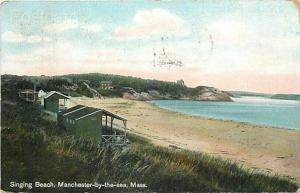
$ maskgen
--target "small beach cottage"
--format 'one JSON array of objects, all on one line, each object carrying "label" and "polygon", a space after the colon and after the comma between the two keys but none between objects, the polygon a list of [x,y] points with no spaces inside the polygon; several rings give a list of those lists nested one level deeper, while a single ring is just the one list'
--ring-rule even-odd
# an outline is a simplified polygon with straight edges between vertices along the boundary
[{"label": "small beach cottage", "polygon": [[42,103],[45,111],[50,113],[51,114],[57,115],[58,111],[66,108],[66,103],[69,98],[69,97],[59,92],[55,91],[52,91],[43,96],[43,101]]},{"label": "small beach cottage", "polygon": [[[83,137],[87,139],[90,139],[98,143],[110,144],[117,145],[124,145],[126,142],[126,125],[127,121],[126,119],[107,111],[103,109],[89,107],[81,105],[78,105],[73,107],[59,112],[57,117],[58,125],[62,128],[75,135],[76,136]],[[122,122],[123,126],[118,125],[114,124],[114,120],[118,120]]]}]

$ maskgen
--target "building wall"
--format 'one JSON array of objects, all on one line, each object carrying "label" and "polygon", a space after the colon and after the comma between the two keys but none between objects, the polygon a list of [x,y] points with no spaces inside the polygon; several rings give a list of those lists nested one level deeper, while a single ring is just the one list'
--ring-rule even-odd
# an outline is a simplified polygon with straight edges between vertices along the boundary
[{"label": "building wall", "polygon": [[46,99],[44,99],[44,106],[45,110],[53,112],[58,112],[59,102],[59,98],[56,96],[54,95]]},{"label": "building wall", "polygon": [[61,98],[63,97],[57,94],[53,94],[53,95],[49,97],[46,99],[44,99],[44,106],[45,110],[50,111],[56,113],[58,112],[59,108],[59,99],[63,99]]},{"label": "building wall", "polygon": [[102,127],[102,112],[98,112],[90,116],[82,118],[82,119],[76,121],[72,120],[67,120],[67,116],[63,118],[63,123],[66,128],[66,130],[78,137],[83,137],[87,139],[91,139],[96,142],[99,143],[101,143]]},{"label": "building wall", "polygon": [[67,123],[64,122],[64,118],[61,112],[58,112],[57,117],[57,124],[59,127],[60,128],[64,130],[66,130],[65,124]]}]

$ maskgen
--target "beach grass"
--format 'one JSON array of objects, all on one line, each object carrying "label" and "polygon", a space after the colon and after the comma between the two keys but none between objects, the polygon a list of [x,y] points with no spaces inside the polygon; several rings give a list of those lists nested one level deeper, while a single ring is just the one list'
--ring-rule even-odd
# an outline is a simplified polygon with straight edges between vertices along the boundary
[{"label": "beach grass", "polygon": [[[198,191],[211,192],[225,192],[229,191],[240,192],[291,192],[297,190],[297,185],[289,179],[278,176],[272,176],[245,168],[235,163],[205,154],[184,150],[179,150],[155,146],[149,143],[145,140],[136,136],[131,136],[131,140],[136,139],[126,149],[115,149],[102,147],[89,140],[72,136],[62,135],[54,135],[47,132],[37,130],[28,132],[28,130],[19,128],[20,129],[2,129],[2,187],[4,190],[15,191],[8,186],[10,181],[56,181],[71,182],[75,181],[80,182],[104,182],[130,184],[131,182],[144,183],[148,187],[141,189],[133,188],[121,189],[115,188],[109,189],[109,191],[140,192],[140,191],[177,192],[187,191],[194,192]],[[68,189],[58,189],[62,191],[66,191]]]}]

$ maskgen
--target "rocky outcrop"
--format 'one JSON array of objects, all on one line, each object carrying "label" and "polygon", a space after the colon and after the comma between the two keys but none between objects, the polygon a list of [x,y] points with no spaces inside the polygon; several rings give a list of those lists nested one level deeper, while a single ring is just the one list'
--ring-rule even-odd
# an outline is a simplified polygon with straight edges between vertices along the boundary
[{"label": "rocky outcrop", "polygon": [[148,93],[150,96],[156,99],[164,99],[166,96],[161,95],[158,91],[154,90],[149,90]]},{"label": "rocky outcrop", "polygon": [[232,100],[229,94],[216,88],[212,87],[206,87],[201,89],[194,94],[187,97],[188,98],[192,100],[205,101],[232,101]]},{"label": "rocky outcrop", "polygon": [[123,98],[134,100],[146,101],[151,100],[155,100],[155,98],[153,98],[147,93],[141,92],[143,93],[132,93],[124,92],[123,94]]},{"label": "rocky outcrop", "polygon": [[[183,94],[179,99],[186,100],[208,101],[232,101],[228,93],[225,92],[220,90],[213,87],[200,87],[202,88],[197,88],[195,89],[197,90],[192,93],[187,94]],[[122,88],[123,98],[134,100],[146,101],[151,100],[158,100],[162,99],[166,100],[171,99],[178,99],[178,97],[171,96],[170,94],[162,94],[156,90],[150,90],[147,92],[142,92],[140,93],[136,92],[133,88],[127,87]]]},{"label": "rocky outcrop", "polygon": [[161,94],[158,91],[154,90],[150,90],[147,92],[143,92],[139,93],[134,90],[133,88],[129,87],[125,87],[122,89],[123,97],[124,98],[134,100],[139,100],[143,101],[154,100],[164,99],[168,99],[168,97]]},{"label": "rocky outcrop", "polygon": [[129,87],[125,87],[122,89],[123,97],[124,98],[134,100],[146,101],[149,100],[155,100],[155,98],[150,95],[148,94],[150,93],[143,92],[139,93],[134,90],[133,88]]}]

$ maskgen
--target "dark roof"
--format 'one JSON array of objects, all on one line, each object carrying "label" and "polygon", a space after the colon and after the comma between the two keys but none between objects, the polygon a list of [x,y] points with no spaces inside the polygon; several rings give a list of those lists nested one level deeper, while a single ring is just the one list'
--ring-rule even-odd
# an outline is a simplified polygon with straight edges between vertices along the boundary
[{"label": "dark roof", "polygon": [[71,98],[59,92],[55,91],[51,91],[45,95],[44,98],[45,99],[49,98],[50,97],[55,94],[59,95],[60,96],[65,99],[67,99]]},{"label": "dark roof", "polygon": [[61,113],[68,118],[73,119],[79,119],[85,116],[88,116],[98,111],[100,112],[100,111],[105,115],[107,115],[123,121],[126,121],[126,119],[119,116],[103,109],[95,108],[91,107],[87,107],[83,105],[78,105],[63,111]]},{"label": "dark roof", "polygon": [[85,107],[84,105],[76,105],[76,106],[69,108],[65,110],[61,111],[61,115],[62,113],[63,115],[67,113],[70,113],[71,112],[79,109]]},{"label": "dark roof", "polygon": [[98,111],[101,111],[101,109],[99,109],[91,107],[85,107],[87,108],[83,108],[79,110],[71,112],[70,114],[66,114],[66,118],[67,117],[71,119],[75,119],[74,120],[81,118],[85,116],[89,116],[89,115]]}]

